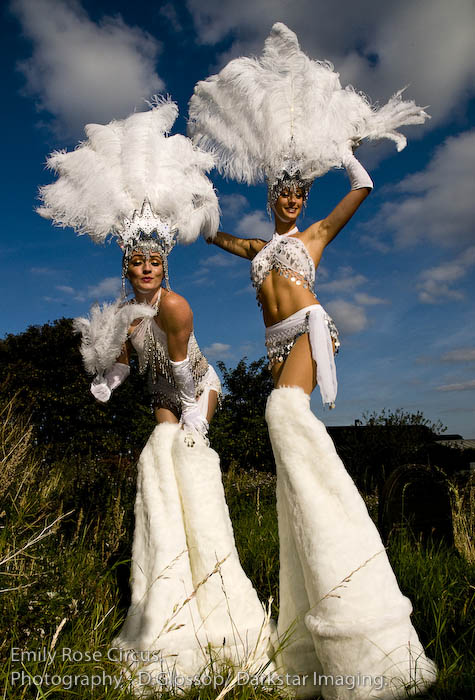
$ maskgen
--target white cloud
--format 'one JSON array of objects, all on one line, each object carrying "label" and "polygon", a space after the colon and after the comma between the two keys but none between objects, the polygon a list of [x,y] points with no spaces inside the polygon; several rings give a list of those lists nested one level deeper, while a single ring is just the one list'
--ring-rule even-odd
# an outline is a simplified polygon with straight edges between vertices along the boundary
[{"label": "white cloud", "polygon": [[320,281],[328,279],[330,275],[330,273],[327,267],[326,267],[321,263],[320,262],[317,269],[317,273],[319,281],[319,287],[320,285]]},{"label": "white cloud", "polygon": [[464,296],[462,292],[452,289],[446,284],[440,284],[435,280],[427,279],[421,286],[418,297],[420,302],[428,304],[438,304],[445,301],[454,300],[463,300]]},{"label": "white cloud", "polygon": [[391,303],[387,300],[364,293],[355,293],[355,300],[358,304],[370,306]]},{"label": "white cloud", "polygon": [[96,285],[88,287],[87,294],[89,298],[101,299],[105,297],[115,297],[119,295],[121,290],[121,282],[120,278],[114,277],[106,278]]},{"label": "white cloud", "polygon": [[357,287],[367,282],[367,278],[361,274],[355,273],[351,267],[345,266],[338,269],[336,273],[335,278],[330,281],[326,282],[325,281],[319,282],[319,289],[323,289],[327,292],[339,292],[339,293],[352,291]]},{"label": "white cloud", "polygon": [[442,355],[441,360],[444,362],[456,362],[475,362],[475,348],[459,348],[447,352]]},{"label": "white cloud", "polygon": [[384,101],[397,90],[410,83],[407,95],[423,105],[430,104],[433,118],[428,127],[453,114],[454,104],[462,105],[474,89],[475,77],[475,45],[473,41],[474,7],[472,0],[458,0],[453,5],[445,0],[400,0],[391,4],[374,0],[334,0],[330,12],[327,0],[244,0],[238,4],[235,0],[187,0],[201,43],[215,44],[231,35],[235,41],[222,59],[222,63],[239,55],[260,54],[264,40],[274,21],[283,21],[299,35],[303,50],[316,59],[329,59],[334,62],[344,84],[353,82],[357,89],[365,90],[373,100]]},{"label": "white cloud", "polygon": [[453,260],[428,269],[422,272],[417,286],[419,290],[419,300],[424,303],[437,304],[443,301],[452,299],[457,300],[464,299],[464,293],[458,289],[454,289],[451,285],[456,282],[460,282],[475,265],[475,246],[471,246]]},{"label": "white cloud", "polygon": [[[109,277],[104,279],[96,285],[89,285],[86,290],[77,290],[70,286],[64,285],[56,285],[56,289],[66,295],[73,297],[74,301],[83,302],[88,299],[101,300],[105,298],[110,298],[119,296],[121,292],[121,282],[120,278],[114,277]],[[54,301],[58,302],[63,301],[58,298],[46,297],[42,297],[46,300],[50,302]]]},{"label": "white cloud", "polygon": [[201,268],[205,268],[207,269],[215,267],[229,267],[234,265],[235,259],[228,253],[222,252],[224,253],[219,252],[201,261],[200,266]]},{"label": "white cloud", "polygon": [[200,260],[192,276],[189,281],[194,284],[199,285],[206,285],[214,284],[216,274],[215,272],[216,268],[231,268],[235,266],[236,260],[235,256],[224,252],[218,252]]},{"label": "white cloud", "polygon": [[104,17],[98,25],[91,21],[78,0],[12,0],[11,9],[20,21],[24,34],[33,42],[33,54],[30,58],[19,63],[18,67],[26,79],[26,93],[36,97],[39,109],[47,111],[56,118],[55,126],[58,130],[75,135],[88,122],[106,123],[113,118],[124,118],[135,109],[143,109],[145,99],[164,88],[164,84],[155,71],[155,63],[161,44],[147,32],[137,27],[128,27],[119,16]]},{"label": "white cloud", "polygon": [[243,216],[236,227],[236,232],[239,236],[247,238],[259,238],[265,240],[270,240],[274,232],[274,224],[270,222],[266,215],[261,211],[255,211]]},{"label": "white cloud", "polygon": [[352,334],[357,333],[368,327],[368,321],[365,310],[362,307],[344,300],[337,299],[329,302],[325,305],[327,310],[333,318],[341,334]]},{"label": "white cloud", "polygon": [[73,287],[62,285],[57,285],[56,288],[57,290],[71,295],[75,293],[75,291]]},{"label": "white cloud", "polygon": [[401,247],[410,246],[425,240],[446,248],[463,246],[474,240],[475,200],[473,193],[473,173],[475,169],[475,129],[447,139],[438,150],[425,170],[405,178],[396,189],[409,194],[403,201],[385,203],[370,225],[372,228],[378,222],[384,221],[386,226],[394,233],[396,244]]},{"label": "white cloud", "polygon": [[255,296],[256,295],[256,291],[253,286],[250,283],[246,285],[237,290],[235,293],[236,296],[246,294],[251,294]]},{"label": "white cloud", "polygon": [[374,250],[381,253],[386,254],[391,251],[391,246],[386,243],[375,236],[365,234],[360,236],[360,242],[365,245]]},{"label": "white cloud", "polygon": [[475,379],[464,382],[444,385],[437,387],[438,391],[448,392],[453,391],[464,391],[475,390]]},{"label": "white cloud", "polygon": [[242,343],[239,348],[239,355],[241,356],[245,355],[247,356],[252,353],[259,352],[261,351],[261,346],[256,344],[257,343],[253,342],[248,341],[243,343]]},{"label": "white cloud", "polygon": [[218,342],[214,342],[209,346],[203,348],[203,352],[207,357],[212,358],[217,358],[219,359],[224,358],[228,358],[232,356],[231,349],[231,345],[223,343]]},{"label": "white cloud", "polygon": [[58,274],[58,271],[52,268],[44,267],[33,267],[29,269],[31,273],[37,275],[46,276],[50,276]]},{"label": "white cloud", "polygon": [[177,13],[176,8],[172,3],[168,2],[160,8],[159,12],[171,25],[175,32],[183,32],[183,27],[180,21]]},{"label": "white cloud", "polygon": [[249,204],[245,196],[237,193],[236,194],[224,195],[220,196],[220,206],[223,216],[233,218],[242,214],[244,210],[248,208]]},{"label": "white cloud", "polygon": [[433,116],[428,125],[433,127],[442,120],[453,115],[453,105],[465,101],[475,86],[475,55],[473,39],[474,7],[472,0],[458,0],[454,5],[442,0],[400,0],[390,5],[381,2],[382,15],[365,45],[366,56],[373,54],[379,58],[373,71],[367,62],[355,61],[353,67],[355,84],[362,89],[374,91],[377,98],[386,97],[385,91],[389,88],[391,92],[410,83],[407,95],[416,98],[417,104],[430,105],[429,113]]}]

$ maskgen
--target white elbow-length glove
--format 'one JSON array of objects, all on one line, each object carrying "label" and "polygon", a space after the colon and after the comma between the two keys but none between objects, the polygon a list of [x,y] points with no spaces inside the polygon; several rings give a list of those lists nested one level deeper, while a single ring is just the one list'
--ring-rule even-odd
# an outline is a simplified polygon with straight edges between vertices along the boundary
[{"label": "white elbow-length glove", "polygon": [[115,363],[102,375],[97,375],[91,384],[90,391],[97,400],[103,403],[107,402],[110,398],[112,391],[121,385],[126,380],[130,373],[130,369],[129,365],[122,363]]},{"label": "white elbow-length glove", "polygon": [[204,437],[206,436],[209,426],[208,422],[199,409],[196,399],[196,389],[195,384],[191,370],[191,365],[188,355],[183,361],[170,361],[176,386],[178,390],[182,410],[181,417],[181,422],[185,428],[196,430]]},{"label": "white elbow-length glove", "polygon": [[346,154],[343,160],[343,165],[345,166],[350,182],[351,190],[355,190],[363,188],[367,188],[372,189],[374,186],[373,182],[366,170],[353,154]]}]

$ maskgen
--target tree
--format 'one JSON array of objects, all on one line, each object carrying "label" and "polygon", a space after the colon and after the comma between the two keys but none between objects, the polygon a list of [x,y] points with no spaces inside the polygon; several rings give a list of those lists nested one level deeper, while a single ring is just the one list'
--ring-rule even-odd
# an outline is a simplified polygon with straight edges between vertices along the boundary
[{"label": "tree", "polygon": [[361,418],[355,422],[355,426],[329,430],[333,437],[339,453],[348,470],[361,490],[371,492],[376,488],[380,491],[385,481],[394,469],[404,464],[413,462],[430,463],[433,450],[435,437],[445,429],[440,421],[433,423],[419,411],[412,413],[399,409],[392,411],[385,408],[379,412],[364,413]]},{"label": "tree", "polygon": [[247,358],[242,358],[234,369],[228,369],[222,361],[217,363],[222,373],[225,392],[221,408],[211,424],[210,431],[210,442],[220,455],[222,467],[226,471],[231,465],[266,471],[275,471],[273,456],[264,415],[267,398],[273,388],[272,377],[267,368],[267,361],[265,357],[247,364]]},{"label": "tree", "polygon": [[3,398],[16,396],[16,410],[30,416],[35,429],[36,444],[44,449],[47,460],[65,457],[86,456],[100,461],[105,456],[127,455],[136,456],[153,428],[153,418],[146,405],[146,397],[142,379],[137,372],[132,372],[128,382],[115,393],[107,404],[98,404],[89,392],[90,379],[84,371],[79,350],[79,337],[73,333],[71,319],[63,318],[42,326],[31,326],[23,333],[16,335],[10,334],[0,341],[0,370],[2,378],[0,393]]},{"label": "tree", "polygon": [[392,412],[385,408],[379,413],[375,411],[369,413],[367,412],[363,413],[361,423],[368,426],[405,426],[418,426],[422,428],[427,428],[435,435],[447,430],[440,420],[434,423],[427,419],[421,411],[414,413],[406,412],[401,407]]}]

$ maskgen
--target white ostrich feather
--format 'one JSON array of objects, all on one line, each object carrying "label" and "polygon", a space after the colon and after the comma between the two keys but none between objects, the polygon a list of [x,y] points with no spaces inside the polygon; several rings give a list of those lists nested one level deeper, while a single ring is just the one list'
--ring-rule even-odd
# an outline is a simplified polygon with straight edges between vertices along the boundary
[{"label": "white ostrich feather", "polygon": [[342,88],[338,75],[330,62],[310,60],[300,49],[296,35],[281,22],[273,26],[260,58],[238,58],[227,64],[220,72],[197,84],[189,108],[189,133],[195,144],[215,154],[219,171],[226,176],[250,184],[266,179],[270,181],[281,174],[283,157],[291,155],[297,158],[301,177],[310,180],[327,172],[330,168],[341,166],[345,156],[363,139],[389,138],[395,141],[400,151],[407,141],[396,129],[406,124],[422,124],[429,116],[412,101],[403,101],[399,91],[382,108],[372,107],[366,97],[351,87]]},{"label": "white ostrich feather", "polygon": [[112,303],[105,303],[101,306],[95,303],[91,308],[89,317],[79,317],[73,320],[73,327],[76,332],[81,334],[82,338],[80,349],[86,371],[92,375],[96,374],[100,376],[113,364],[121,353],[122,347],[126,340],[129,327],[134,319],[146,317],[153,317],[156,313],[156,309],[146,304],[125,304],[119,299]]},{"label": "white ostrich feather", "polygon": [[178,229],[177,240],[183,243],[190,243],[202,232],[206,235],[213,235],[219,224],[219,207],[214,189],[205,174],[215,165],[213,157],[194,146],[189,139],[181,135],[167,136],[178,114],[177,105],[170,100],[155,97],[148,112],[136,113],[121,121],[113,121],[106,125],[89,124],[85,128],[87,139],[72,152],[56,151],[47,159],[47,166],[59,176],[55,182],[40,188],[39,194],[42,205],[37,210],[41,216],[51,219],[57,226],[72,227],[79,234],[87,234],[97,243],[103,243],[110,233],[121,239],[125,219],[130,220],[135,212],[140,212],[145,201],[148,201],[155,215],[173,229]]}]

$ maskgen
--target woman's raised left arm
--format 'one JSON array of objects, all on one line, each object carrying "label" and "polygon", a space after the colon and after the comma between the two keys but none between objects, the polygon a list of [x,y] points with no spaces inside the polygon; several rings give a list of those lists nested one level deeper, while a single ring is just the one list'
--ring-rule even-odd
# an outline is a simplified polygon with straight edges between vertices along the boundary
[{"label": "woman's raised left arm", "polygon": [[[312,237],[318,239],[324,247],[330,243],[352,217],[362,203],[370,193],[373,187],[373,183],[368,173],[354,155],[349,155],[344,163],[349,178],[351,187],[350,192],[346,195],[326,218],[310,227]],[[314,231],[311,230],[315,227]]]}]

